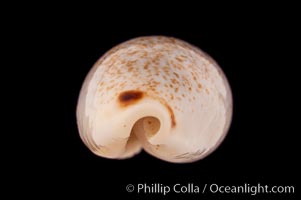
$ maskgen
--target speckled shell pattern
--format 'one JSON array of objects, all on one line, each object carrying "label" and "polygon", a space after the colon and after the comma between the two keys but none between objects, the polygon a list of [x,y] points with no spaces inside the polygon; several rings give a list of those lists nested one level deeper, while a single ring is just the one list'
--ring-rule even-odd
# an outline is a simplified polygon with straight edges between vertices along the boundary
[{"label": "speckled shell pattern", "polygon": [[[232,116],[232,94],[227,80],[222,70],[212,58],[196,47],[178,39],[161,36],[150,36],[132,39],[114,47],[98,60],[88,74],[81,89],[77,110],[77,119],[80,136],[88,148],[96,154],[103,157],[120,159],[131,157],[143,149],[150,154],[163,160],[176,163],[196,161],[211,153],[223,140],[229,128]],[[148,125],[143,122],[139,128],[135,127],[140,119],[149,119]],[[155,133],[148,134],[146,129],[156,129]]]}]

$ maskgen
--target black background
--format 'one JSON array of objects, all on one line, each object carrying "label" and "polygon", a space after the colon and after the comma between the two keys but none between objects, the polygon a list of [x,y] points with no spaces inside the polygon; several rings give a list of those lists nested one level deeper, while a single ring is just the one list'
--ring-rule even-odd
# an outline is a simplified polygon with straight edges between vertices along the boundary
[{"label": "black background", "polygon": [[[297,21],[293,15],[282,15],[277,12],[265,14],[265,10],[245,14],[243,10],[232,16],[225,14],[203,17],[197,15],[182,19],[180,14],[163,18],[155,18],[142,22],[137,21],[139,16],[123,19],[122,15],[116,20],[109,20],[107,15],[89,15],[76,11],[63,15],[66,10],[62,9],[58,14],[49,12],[42,23],[37,22],[26,24],[26,30],[33,30],[22,36],[27,46],[31,46],[35,51],[31,56],[38,67],[29,67],[29,71],[35,78],[30,85],[29,95],[34,95],[30,102],[40,113],[30,120],[33,126],[27,148],[23,150],[27,160],[21,161],[23,181],[33,179],[35,185],[31,191],[44,191],[44,194],[59,197],[63,194],[69,196],[82,194],[102,199],[104,195],[109,194],[114,198],[119,195],[131,199],[142,199],[150,195],[125,192],[126,184],[151,183],[159,183],[168,185],[193,183],[197,185],[216,183],[222,185],[262,184],[275,185],[296,185],[300,169],[297,163],[300,159],[297,136],[300,132],[297,127],[300,116],[295,117],[298,109],[296,96],[299,82],[296,71],[299,64],[295,49],[297,42],[295,38]],[[125,160],[113,160],[97,157],[88,150],[81,141],[77,130],[75,113],[78,95],[85,76],[96,60],[108,50],[118,44],[132,38],[147,35],[164,35],[179,38],[197,46],[209,54],[218,62],[228,78],[233,92],[234,104],[233,120],[227,137],[218,149],[205,159],[189,164],[174,164],[161,161],[143,152],[133,158]],[[177,199],[203,199],[207,197],[220,199],[225,196],[221,194],[181,194],[176,196]],[[288,199],[297,195],[283,194],[259,195],[255,197]],[[251,195],[224,195],[228,197],[242,199]],[[167,198],[158,193],[155,198],[161,199]],[[28,21],[37,17],[33,16]]]}]

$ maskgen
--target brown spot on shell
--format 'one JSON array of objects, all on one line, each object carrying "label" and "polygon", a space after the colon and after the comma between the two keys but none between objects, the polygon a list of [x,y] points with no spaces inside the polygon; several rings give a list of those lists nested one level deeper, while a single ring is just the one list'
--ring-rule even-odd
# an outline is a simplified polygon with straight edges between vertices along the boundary
[{"label": "brown spot on shell", "polygon": [[179,78],[179,75],[175,72],[173,72],[174,75],[178,78]]},{"label": "brown spot on shell", "polygon": [[136,103],[143,98],[144,94],[143,92],[134,90],[128,90],[130,91],[125,91],[119,94],[118,99],[118,103],[119,101],[120,106],[125,107]]},{"label": "brown spot on shell", "polygon": [[171,79],[171,81],[173,84],[177,84],[179,82],[175,79]]},{"label": "brown spot on shell", "polygon": [[168,111],[170,115],[171,121],[171,126],[173,129],[176,125],[175,116],[171,107],[166,103],[164,103],[164,104]]},{"label": "brown spot on shell", "polygon": [[[171,128],[174,128],[176,125],[176,121],[174,113],[172,109],[166,101],[160,98],[156,97],[152,97],[152,98],[157,99],[159,100],[161,104],[165,106],[170,116],[171,122]],[[172,99],[174,98],[172,95]]]},{"label": "brown spot on shell", "polygon": [[180,62],[183,62],[183,59],[179,57],[176,57],[175,59]]},{"label": "brown spot on shell", "polygon": [[128,72],[132,72],[134,68],[135,67],[131,66],[128,68]]}]

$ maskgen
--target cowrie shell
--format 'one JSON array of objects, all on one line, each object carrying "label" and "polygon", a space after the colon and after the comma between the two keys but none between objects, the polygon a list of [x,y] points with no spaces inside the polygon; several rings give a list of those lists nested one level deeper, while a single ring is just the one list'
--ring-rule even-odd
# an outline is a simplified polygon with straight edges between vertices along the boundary
[{"label": "cowrie shell", "polygon": [[97,155],[108,158],[120,159],[132,157],[143,149],[150,154],[160,159],[171,162],[178,163],[192,162],[202,159],[216,149],[221,143],[228,131],[232,116],[232,96],[229,84],[222,70],[212,58],[196,47],[178,39],[161,36],[149,36],[136,38],[125,42],[111,49],[96,62],[84,81],[79,97],[77,109],[77,122],[81,138],[88,148]]}]

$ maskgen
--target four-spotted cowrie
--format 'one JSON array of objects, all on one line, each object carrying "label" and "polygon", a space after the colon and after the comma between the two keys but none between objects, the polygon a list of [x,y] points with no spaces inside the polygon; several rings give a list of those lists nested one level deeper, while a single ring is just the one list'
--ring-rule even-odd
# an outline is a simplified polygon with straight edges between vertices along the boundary
[{"label": "four-spotted cowrie", "polygon": [[77,123],[81,138],[88,148],[97,155],[108,158],[121,159],[132,157],[143,149],[150,154],[163,160],[176,163],[185,163],[200,160],[216,149],[221,143],[228,131],[232,116],[232,94],[227,80],[222,70],[212,58],[198,48],[178,39],[161,36],[149,36],[136,38],[125,42],[113,48],[100,58],[89,72],[83,84],[80,94],[77,107]]}]

